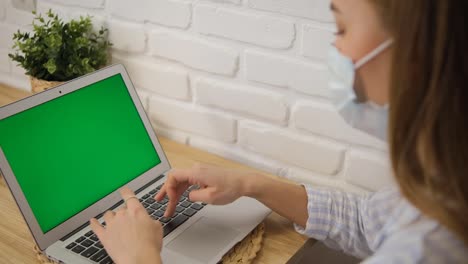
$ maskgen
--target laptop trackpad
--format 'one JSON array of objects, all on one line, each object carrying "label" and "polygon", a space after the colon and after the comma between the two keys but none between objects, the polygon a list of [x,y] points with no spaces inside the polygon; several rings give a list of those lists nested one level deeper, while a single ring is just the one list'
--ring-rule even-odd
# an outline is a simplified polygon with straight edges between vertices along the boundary
[{"label": "laptop trackpad", "polygon": [[190,258],[195,259],[203,263],[207,263],[239,235],[238,231],[209,219],[209,218],[202,217],[195,223],[185,230],[167,245],[166,248]]}]

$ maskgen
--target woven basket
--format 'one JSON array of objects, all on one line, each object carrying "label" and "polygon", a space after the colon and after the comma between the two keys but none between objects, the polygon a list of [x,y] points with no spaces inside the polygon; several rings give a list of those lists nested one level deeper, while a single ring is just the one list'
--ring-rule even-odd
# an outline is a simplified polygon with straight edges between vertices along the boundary
[{"label": "woven basket", "polygon": [[[223,258],[220,263],[225,264],[248,264],[252,263],[262,246],[263,236],[265,231],[265,227],[264,223],[262,223],[255,229],[246,237],[228,252]],[[49,264],[54,264],[58,263],[49,259],[34,245],[34,250],[38,259],[40,263]]]},{"label": "woven basket", "polygon": [[64,82],[51,81],[47,81],[38,79],[34,77],[30,76],[30,81],[33,93],[38,93],[54,87],[59,85],[63,83]]}]

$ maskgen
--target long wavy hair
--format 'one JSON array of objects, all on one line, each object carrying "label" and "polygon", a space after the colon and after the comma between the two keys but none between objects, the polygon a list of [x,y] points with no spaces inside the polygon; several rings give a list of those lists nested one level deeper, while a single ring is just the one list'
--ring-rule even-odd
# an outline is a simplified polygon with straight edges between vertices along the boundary
[{"label": "long wavy hair", "polygon": [[381,16],[384,25],[393,36],[395,40],[390,95],[389,141],[392,165],[396,179],[403,195],[416,207],[428,216],[437,220],[461,238],[468,246],[468,28],[468,0],[369,0],[374,4]]}]

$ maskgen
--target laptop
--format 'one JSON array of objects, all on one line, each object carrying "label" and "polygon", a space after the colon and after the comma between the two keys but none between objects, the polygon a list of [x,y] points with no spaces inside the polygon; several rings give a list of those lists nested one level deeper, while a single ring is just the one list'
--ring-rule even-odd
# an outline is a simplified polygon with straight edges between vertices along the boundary
[{"label": "laptop", "polygon": [[192,186],[183,196],[177,207],[175,216],[168,218],[162,217],[168,200],[157,202],[153,198],[164,182],[171,167],[124,67],[118,64],[103,69],[56,87],[0,108],[0,168],[8,186],[39,248],[52,260],[67,263],[113,263],[100,242],[89,226],[89,219],[96,216],[100,222],[105,211],[115,209],[123,205],[118,189],[126,185],[134,191],[152,218],[162,223],[164,232],[162,258],[165,263],[218,263],[226,253],[250,232],[269,214],[270,210],[256,200],[244,197],[227,206],[215,206],[192,202],[187,199],[188,193],[197,186]]}]

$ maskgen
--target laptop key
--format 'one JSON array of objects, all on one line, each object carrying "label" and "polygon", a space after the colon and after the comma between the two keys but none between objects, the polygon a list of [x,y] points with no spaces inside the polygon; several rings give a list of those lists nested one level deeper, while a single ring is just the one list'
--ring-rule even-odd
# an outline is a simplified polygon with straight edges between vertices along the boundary
[{"label": "laptop key", "polygon": [[193,204],[192,204],[191,208],[196,209],[194,210],[199,210],[203,208],[203,205],[195,203]]},{"label": "laptop key", "polygon": [[154,194],[158,191],[155,189],[152,190],[148,193],[152,195]]},{"label": "laptop key", "polygon": [[70,243],[70,244],[66,246],[66,249],[71,249],[77,245],[75,242],[74,242]]},{"label": "laptop key", "polygon": [[166,217],[162,217],[158,220],[163,223],[167,223],[172,219],[167,217]]},{"label": "laptop key", "polygon": [[190,217],[197,213],[197,211],[191,208],[187,208],[183,213],[185,215]]},{"label": "laptop key", "polygon": [[155,212],[154,211],[154,210],[149,208],[147,209],[146,209],[148,214],[150,215]]},{"label": "laptop key", "polygon": [[88,237],[94,234],[94,232],[93,231],[89,231],[84,235],[87,237]]},{"label": "laptop key", "polygon": [[107,253],[104,249],[101,249],[98,253],[94,254],[90,259],[96,262],[98,262],[102,260],[109,255]]},{"label": "laptop key", "polygon": [[171,218],[171,220],[172,220],[177,217],[180,213],[176,212],[175,212]]},{"label": "laptop key", "polygon": [[74,252],[79,254],[80,253],[86,248],[80,245],[78,245],[76,246],[71,250]]},{"label": "laptop key", "polygon": [[91,246],[94,242],[88,239],[84,241],[80,244],[83,245],[84,247],[88,247]]},{"label": "laptop key", "polygon": [[155,200],[153,198],[149,198],[145,200],[145,202],[151,204],[155,203]]},{"label": "laptop key", "polygon": [[83,256],[87,258],[91,257],[92,255],[96,253],[99,249],[95,247],[91,247],[89,248],[82,253],[80,254]]},{"label": "laptop key", "polygon": [[95,233],[94,235],[93,235],[90,237],[88,238],[94,241],[98,241],[99,240],[97,236],[96,235]]},{"label": "laptop key", "polygon": [[189,219],[188,217],[182,214],[180,215],[179,215],[175,218],[169,223],[163,227],[163,234],[164,238],[166,236],[179,226]]},{"label": "laptop key", "polygon": [[152,214],[159,217],[162,217],[164,215],[164,211],[158,210]]},{"label": "laptop key", "polygon": [[98,248],[102,249],[103,247],[102,243],[99,241],[94,244],[94,246]]},{"label": "laptop key", "polygon": [[160,206],[162,205],[160,205],[156,203],[154,204],[153,204],[149,207],[152,209],[156,210],[162,207]]},{"label": "laptop key", "polygon": [[151,205],[145,202],[142,202],[142,204],[144,208],[147,208]]},{"label": "laptop key", "polygon": [[146,194],[141,198],[146,199],[150,197],[150,194]]},{"label": "laptop key", "polygon": [[176,206],[175,212],[176,211],[178,213],[182,212],[182,210],[183,212],[185,208],[184,208],[180,206]]},{"label": "laptop key", "polygon": [[84,236],[83,236],[79,237],[79,238],[75,240],[75,242],[80,243],[86,239]]},{"label": "laptop key", "polygon": [[100,263],[101,264],[111,264],[113,263],[112,259],[108,256],[107,257],[103,259]]},{"label": "laptop key", "polygon": [[189,207],[193,204],[187,201],[182,201],[184,202],[180,203],[180,207],[181,206],[185,208]]},{"label": "laptop key", "polygon": [[159,217],[154,215],[151,215],[151,218],[154,220],[158,221],[159,219]]}]

